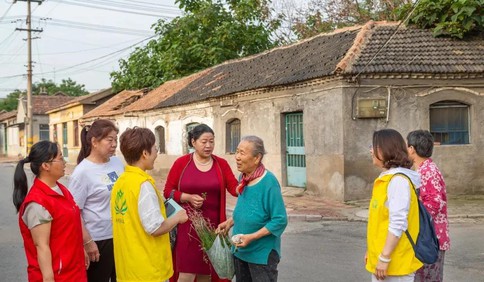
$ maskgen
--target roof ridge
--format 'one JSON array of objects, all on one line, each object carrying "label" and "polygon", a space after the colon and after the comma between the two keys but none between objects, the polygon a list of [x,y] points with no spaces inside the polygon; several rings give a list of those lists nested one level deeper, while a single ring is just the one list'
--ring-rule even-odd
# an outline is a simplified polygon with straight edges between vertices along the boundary
[{"label": "roof ridge", "polygon": [[362,47],[366,41],[369,37],[369,35],[373,29],[376,25],[380,25],[388,22],[374,21],[370,21],[361,27],[361,29],[356,37],[355,37],[353,45],[349,48],[344,57],[336,66],[335,70],[335,74],[340,74],[346,71],[347,68],[351,67],[351,65],[354,61],[361,53]]}]

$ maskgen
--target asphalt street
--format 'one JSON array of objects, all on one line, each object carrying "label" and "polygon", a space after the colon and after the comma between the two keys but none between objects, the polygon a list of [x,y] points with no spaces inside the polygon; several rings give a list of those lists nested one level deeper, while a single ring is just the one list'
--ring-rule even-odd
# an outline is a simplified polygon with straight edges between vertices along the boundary
[{"label": "asphalt street", "polygon": [[[366,245],[365,241],[366,223],[362,222],[334,221],[319,221],[317,222],[290,222],[282,240],[282,258],[279,268],[279,281],[286,282],[300,281],[309,282],[334,282],[370,281],[370,277],[364,268],[363,261]],[[446,254],[445,273],[445,281],[454,282],[484,282],[484,221],[477,219],[457,219],[451,223],[451,250]],[[0,281],[17,282],[26,281],[26,261],[21,238],[18,227],[18,219],[12,201],[13,174],[14,164],[0,164],[0,218]]]}]

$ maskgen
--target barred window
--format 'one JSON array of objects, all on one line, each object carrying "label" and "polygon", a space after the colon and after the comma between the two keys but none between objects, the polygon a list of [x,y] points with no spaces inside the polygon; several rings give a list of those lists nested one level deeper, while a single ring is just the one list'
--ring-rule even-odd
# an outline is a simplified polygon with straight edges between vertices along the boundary
[{"label": "barred window", "polygon": [[39,140],[49,140],[49,125],[47,124],[39,124]]},{"label": "barred window", "polygon": [[230,119],[226,124],[226,153],[235,153],[241,138],[241,123],[239,119]]},{"label": "barred window", "polygon": [[435,142],[445,145],[456,144],[469,144],[469,105],[464,104],[456,101],[441,101],[430,105],[430,131],[434,138]]}]

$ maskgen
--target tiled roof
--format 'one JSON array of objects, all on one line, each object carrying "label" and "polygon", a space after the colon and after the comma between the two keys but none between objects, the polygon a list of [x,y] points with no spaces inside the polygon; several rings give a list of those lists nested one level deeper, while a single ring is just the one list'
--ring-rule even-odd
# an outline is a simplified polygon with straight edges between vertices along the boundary
[{"label": "tiled roof", "polygon": [[117,113],[149,110],[155,108],[166,107],[186,104],[246,91],[289,85],[314,79],[329,77],[353,76],[359,73],[367,74],[400,73],[408,74],[415,73],[435,74],[456,73],[477,73],[484,74],[484,38],[476,38],[465,40],[457,40],[446,38],[434,38],[429,31],[402,26],[385,47],[381,48],[397,29],[398,23],[370,22],[365,25],[338,30],[332,33],[319,35],[291,45],[276,48],[263,53],[240,59],[226,62],[181,79],[167,82],[144,96],[137,92],[121,92],[106,103],[106,107],[112,107],[119,104],[115,110],[95,109],[84,117],[109,116]]},{"label": "tiled roof", "polygon": [[56,109],[51,111],[52,112],[53,112],[77,105],[84,104],[94,104],[99,100],[104,98],[112,94],[112,88],[106,88],[108,89],[103,89],[99,91],[85,95],[76,97],[70,101],[61,105],[57,108]]},{"label": "tiled roof", "polygon": [[130,104],[142,97],[144,94],[144,90],[124,90],[114,96],[110,99],[104,103],[85,114],[82,118],[85,119],[90,118],[103,117],[110,116],[122,113],[126,111],[125,107]]},{"label": "tiled roof", "polygon": [[257,55],[237,60],[230,61],[213,67],[207,70],[207,73],[188,85],[175,95],[160,104],[159,107],[171,106],[193,102],[243,91],[274,86],[291,84],[320,77],[333,75],[337,65],[352,45],[359,29],[352,28],[340,32],[328,34],[322,34],[301,42],[287,46],[276,48]]},{"label": "tiled roof", "polygon": [[180,92],[188,85],[197,79],[199,79],[209,72],[208,70],[205,70],[180,79],[169,81],[154,89],[137,101],[125,108],[126,111],[143,111],[158,108],[161,103],[167,99],[171,97],[175,94],[180,95]]},{"label": "tiled roof", "polygon": [[394,36],[375,58],[375,55],[379,50],[396,30],[398,25],[397,23],[373,23],[371,22],[366,25],[371,27],[365,33],[364,39],[360,48],[360,53],[356,55],[344,71],[345,74],[370,73],[484,73],[484,38],[473,38],[466,40],[459,40],[448,38],[434,38],[431,31],[401,26]]},{"label": "tiled roof", "polygon": [[[33,95],[32,98],[32,104],[33,114],[36,115],[45,115],[48,111],[56,108],[65,103],[74,99],[74,97],[67,96],[63,95]],[[25,104],[26,102],[26,97],[25,99]]]},{"label": "tiled roof", "polygon": [[16,110],[14,111],[4,112],[0,113],[0,121],[3,121],[17,116],[17,112]]}]

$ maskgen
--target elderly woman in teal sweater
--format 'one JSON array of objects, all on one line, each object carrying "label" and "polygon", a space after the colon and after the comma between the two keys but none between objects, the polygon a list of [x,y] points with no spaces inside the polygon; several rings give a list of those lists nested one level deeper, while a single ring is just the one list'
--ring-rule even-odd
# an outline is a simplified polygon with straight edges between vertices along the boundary
[{"label": "elderly woman in teal sweater", "polygon": [[233,217],[219,225],[217,231],[226,234],[233,227],[234,254],[236,282],[268,282],[277,281],[277,266],[280,260],[281,253],[280,249],[281,241],[281,236],[287,225],[287,216],[280,186],[274,174],[267,170],[261,162],[265,152],[263,140],[256,136],[244,136],[239,144],[235,156],[238,170],[242,173],[237,189],[238,197],[237,203],[233,213]]}]

